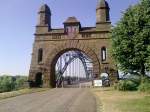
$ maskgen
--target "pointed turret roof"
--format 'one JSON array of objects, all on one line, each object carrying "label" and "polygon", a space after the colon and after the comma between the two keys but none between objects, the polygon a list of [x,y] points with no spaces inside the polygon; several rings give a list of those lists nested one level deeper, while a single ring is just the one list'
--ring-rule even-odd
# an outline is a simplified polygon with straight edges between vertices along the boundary
[{"label": "pointed turret roof", "polygon": [[109,8],[109,6],[107,2],[108,1],[103,0],[99,0],[98,3],[97,8]]},{"label": "pointed turret roof", "polygon": [[81,23],[75,18],[77,17],[68,17],[66,21],[63,23]]},{"label": "pointed turret roof", "polygon": [[39,13],[41,13],[42,12],[51,14],[51,12],[49,6],[47,4],[43,4],[40,8]]}]

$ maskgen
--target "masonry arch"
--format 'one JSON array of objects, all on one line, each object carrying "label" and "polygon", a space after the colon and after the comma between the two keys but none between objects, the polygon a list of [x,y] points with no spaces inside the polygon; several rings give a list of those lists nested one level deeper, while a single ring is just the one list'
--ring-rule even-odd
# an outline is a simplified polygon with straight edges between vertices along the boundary
[{"label": "masonry arch", "polygon": [[48,56],[46,60],[46,64],[48,71],[48,73],[46,74],[49,79],[50,82],[49,83],[51,87],[55,87],[56,86],[55,83],[55,66],[58,59],[62,54],[71,50],[81,51],[82,52],[86,55],[92,60],[93,66],[93,74],[94,76],[93,77],[95,78],[99,78],[100,70],[100,63],[98,58],[95,52],[90,48],[83,43],[79,43],[78,41],[68,41],[68,42],[61,45],[53,50]]}]

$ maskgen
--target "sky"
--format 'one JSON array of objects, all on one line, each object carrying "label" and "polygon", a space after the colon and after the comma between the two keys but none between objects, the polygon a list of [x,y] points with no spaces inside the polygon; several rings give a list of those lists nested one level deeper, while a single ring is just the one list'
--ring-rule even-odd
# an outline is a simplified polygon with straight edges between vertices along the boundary
[{"label": "sky", "polygon": [[[52,27],[55,28],[63,27],[63,23],[67,18],[71,16],[75,16],[80,21],[82,26],[95,26],[96,20],[96,7],[98,0],[1,0],[0,5],[0,75],[4,74],[15,75],[28,75],[31,59],[32,47],[34,40],[35,27],[37,23],[38,14],[37,13],[41,5],[46,3],[50,7],[52,14]],[[139,0],[107,0],[110,6],[110,11],[111,21],[114,26],[119,20],[122,16],[122,12],[123,12],[131,5],[133,5],[139,2]]]}]

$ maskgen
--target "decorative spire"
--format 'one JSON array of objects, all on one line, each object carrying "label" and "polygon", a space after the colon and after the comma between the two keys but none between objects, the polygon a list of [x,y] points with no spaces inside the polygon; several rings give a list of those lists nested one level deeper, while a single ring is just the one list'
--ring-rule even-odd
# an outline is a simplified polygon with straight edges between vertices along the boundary
[{"label": "decorative spire", "polygon": [[49,6],[46,4],[45,4],[41,6],[38,13],[39,13],[39,20],[37,21],[39,21],[38,25],[41,26],[48,26],[50,30],[51,26],[51,12]]},{"label": "decorative spire", "polygon": [[108,3],[104,0],[99,0],[98,3],[97,8],[109,8],[109,7]]},{"label": "decorative spire", "polygon": [[45,4],[41,6],[39,12],[40,13],[44,13],[51,14],[50,8],[49,8],[47,4]]},{"label": "decorative spire", "polygon": [[97,24],[106,22],[110,21],[109,12],[109,7],[108,3],[104,0],[99,0],[96,11],[97,20]]}]

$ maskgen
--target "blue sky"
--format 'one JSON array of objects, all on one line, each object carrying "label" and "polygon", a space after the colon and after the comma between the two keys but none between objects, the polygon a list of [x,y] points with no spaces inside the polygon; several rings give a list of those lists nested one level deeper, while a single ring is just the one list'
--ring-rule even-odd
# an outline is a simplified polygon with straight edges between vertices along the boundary
[{"label": "blue sky", "polygon": [[[95,26],[96,15],[95,8],[96,10],[96,5],[98,0],[1,0],[0,5],[0,74],[21,75],[28,75],[29,68],[31,59],[32,47],[34,39],[35,26],[37,23],[37,13],[41,5],[44,3],[48,4],[50,6],[52,13],[52,27],[54,28],[63,27],[63,23],[66,19],[67,17],[72,16],[76,16],[80,21],[82,26]],[[111,20],[113,25],[120,19],[124,10],[130,6],[128,5],[133,5],[139,2],[139,0],[107,0],[110,6],[110,12]]]}]

